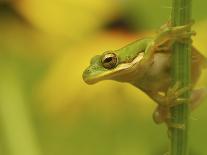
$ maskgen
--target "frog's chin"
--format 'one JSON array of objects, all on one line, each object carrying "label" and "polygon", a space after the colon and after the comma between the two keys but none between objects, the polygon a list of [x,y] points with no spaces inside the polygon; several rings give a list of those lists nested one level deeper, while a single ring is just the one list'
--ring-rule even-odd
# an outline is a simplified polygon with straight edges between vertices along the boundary
[{"label": "frog's chin", "polygon": [[88,84],[94,84],[100,81],[105,80],[110,80],[115,78],[119,76],[124,72],[125,69],[126,71],[126,68],[116,68],[116,69],[108,71],[107,71],[100,73],[94,74],[90,76],[91,75],[84,77],[83,75],[83,80]]}]

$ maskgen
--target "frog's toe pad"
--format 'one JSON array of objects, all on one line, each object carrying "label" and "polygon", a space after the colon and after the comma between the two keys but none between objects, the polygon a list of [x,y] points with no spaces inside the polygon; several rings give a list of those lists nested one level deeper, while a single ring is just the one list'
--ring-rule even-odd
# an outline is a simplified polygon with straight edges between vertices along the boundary
[{"label": "frog's toe pad", "polygon": [[174,123],[171,122],[166,124],[169,126],[167,127],[177,129],[185,130],[186,128],[185,124],[178,123]]}]

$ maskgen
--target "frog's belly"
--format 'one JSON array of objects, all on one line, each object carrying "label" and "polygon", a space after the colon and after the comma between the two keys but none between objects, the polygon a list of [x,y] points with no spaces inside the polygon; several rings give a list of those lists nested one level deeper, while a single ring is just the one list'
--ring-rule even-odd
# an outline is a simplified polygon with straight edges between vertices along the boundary
[{"label": "frog's belly", "polygon": [[158,77],[164,73],[165,75],[165,73],[169,73],[170,63],[170,56],[172,56],[168,53],[159,53],[155,54],[153,61],[153,63],[149,69],[148,76],[157,77]]},{"label": "frog's belly", "polygon": [[156,92],[164,92],[169,88],[171,79],[170,74],[170,54],[168,53],[157,53],[156,55],[155,53],[154,59],[152,64],[148,69],[148,70],[143,78],[141,79],[138,87],[144,91],[147,92],[151,91]]}]

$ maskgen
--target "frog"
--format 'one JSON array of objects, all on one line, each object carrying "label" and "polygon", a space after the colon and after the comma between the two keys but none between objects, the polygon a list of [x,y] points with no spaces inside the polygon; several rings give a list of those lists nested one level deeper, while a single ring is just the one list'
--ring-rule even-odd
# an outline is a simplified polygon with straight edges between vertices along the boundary
[{"label": "frog", "polygon": [[[89,85],[105,80],[114,80],[120,82],[129,83],[142,91],[158,104],[153,114],[153,119],[156,124],[166,123],[168,127],[181,128],[181,125],[171,123],[170,108],[184,102],[185,98],[180,97],[187,91],[190,91],[191,93],[188,105],[191,111],[197,108],[201,101],[207,94],[207,88],[195,89],[194,88],[201,74],[203,69],[207,68],[207,58],[203,55],[193,46],[191,37],[195,35],[195,31],[191,31],[192,23],[179,26],[171,26],[170,24],[166,24],[160,27],[155,36],[142,38],[134,41],[119,49],[115,50],[109,50],[91,58],[90,64],[84,71],[82,76],[84,81]],[[183,44],[189,44],[192,50],[191,63],[191,86],[181,87],[181,84],[178,80],[173,86],[172,83],[173,80],[171,75],[172,67],[171,63],[172,59],[173,47],[176,42]]]}]

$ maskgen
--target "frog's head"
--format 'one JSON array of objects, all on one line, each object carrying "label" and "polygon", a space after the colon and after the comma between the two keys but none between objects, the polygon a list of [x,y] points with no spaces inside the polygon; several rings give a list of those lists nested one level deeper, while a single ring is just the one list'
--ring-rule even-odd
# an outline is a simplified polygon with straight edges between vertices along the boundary
[{"label": "frog's head", "polygon": [[132,73],[135,73],[137,69],[136,69],[139,65],[140,60],[143,58],[144,54],[143,52],[133,52],[133,53],[121,51],[120,50],[118,51],[111,51],[105,52],[101,55],[94,56],[91,60],[90,63],[89,67],[84,71],[83,76],[83,80],[88,84],[93,84],[102,80],[108,80],[110,79],[120,81],[129,82],[129,80],[133,79],[134,74]]}]

